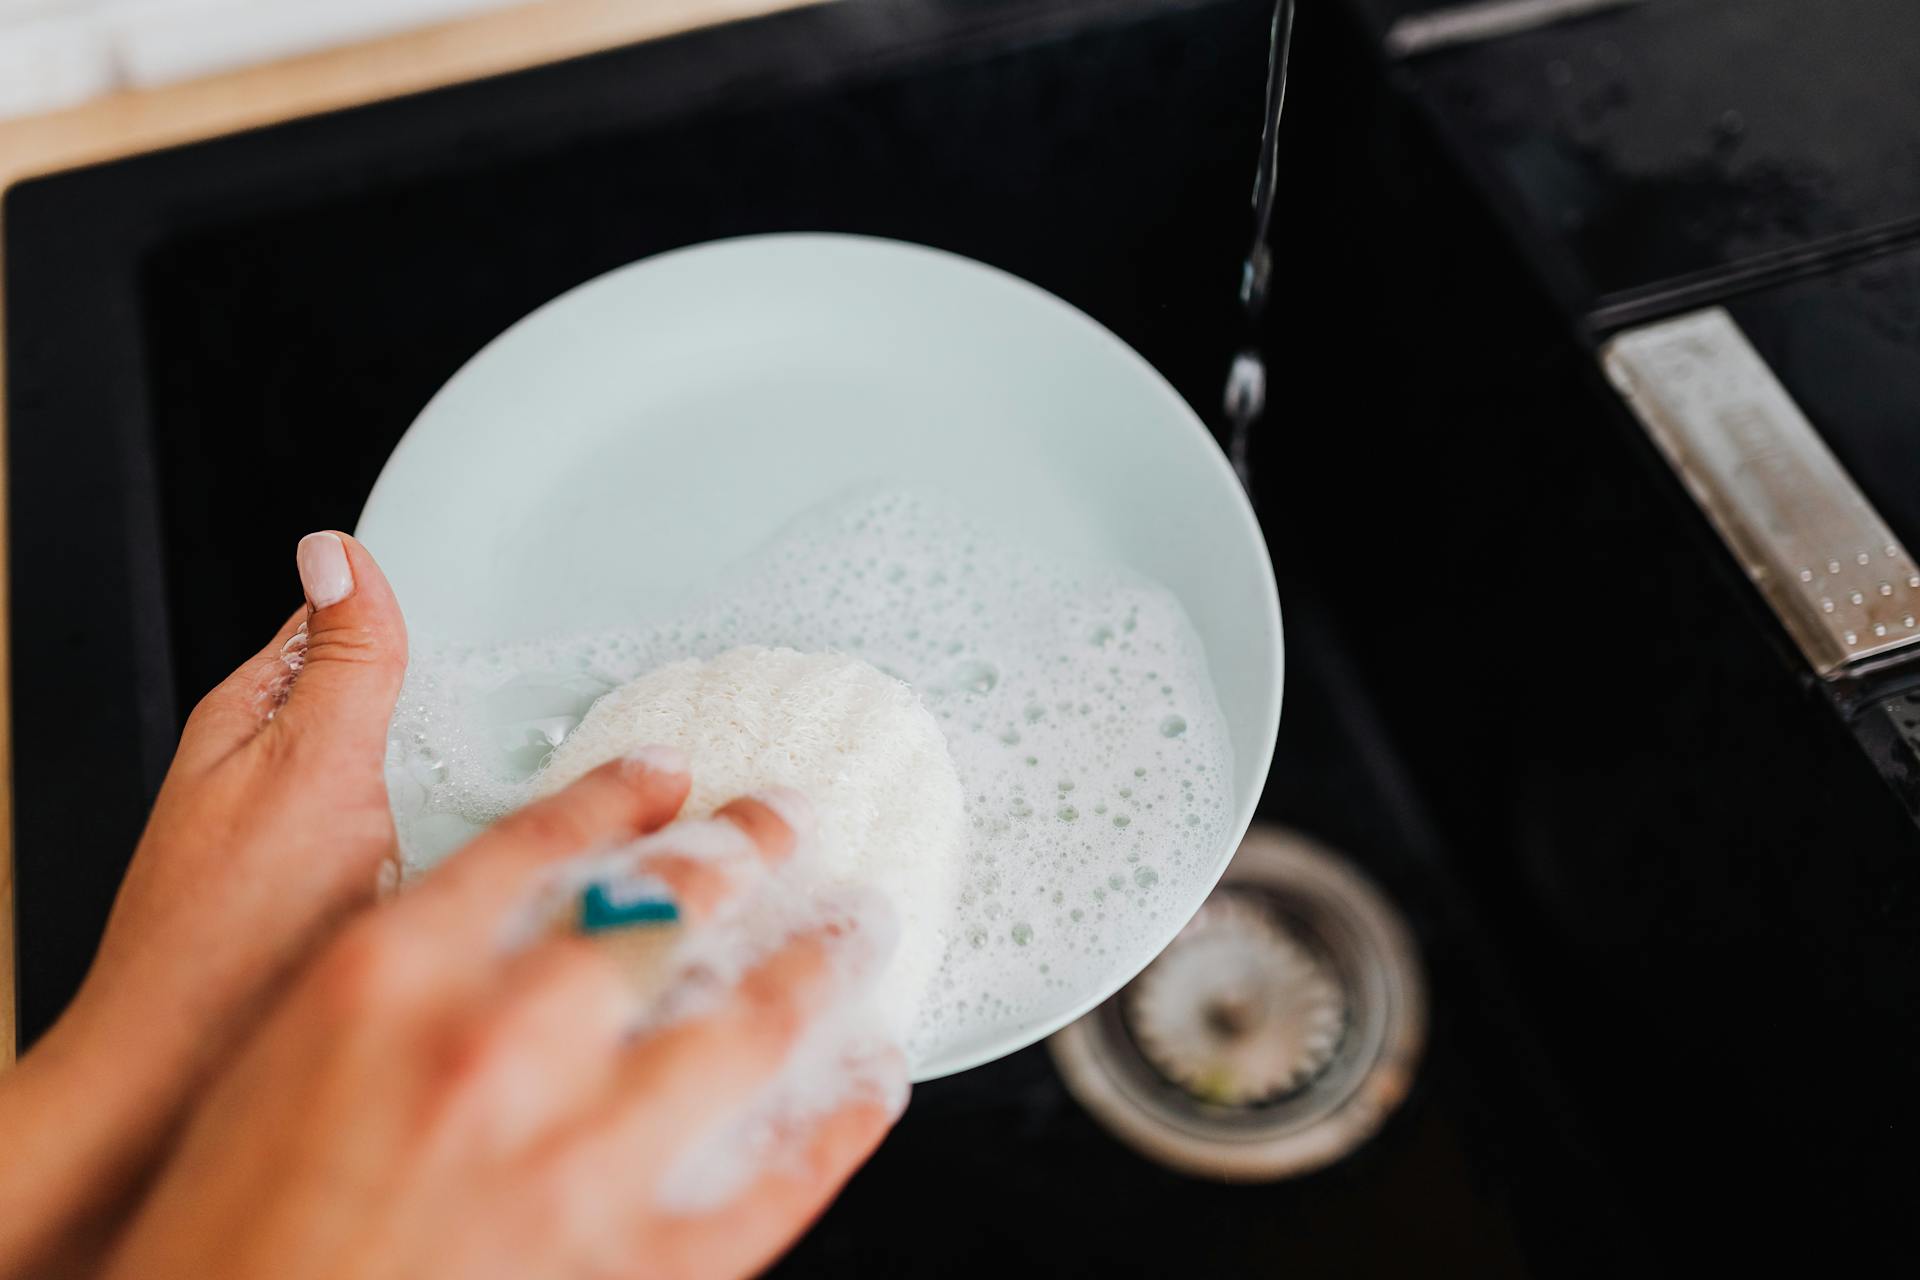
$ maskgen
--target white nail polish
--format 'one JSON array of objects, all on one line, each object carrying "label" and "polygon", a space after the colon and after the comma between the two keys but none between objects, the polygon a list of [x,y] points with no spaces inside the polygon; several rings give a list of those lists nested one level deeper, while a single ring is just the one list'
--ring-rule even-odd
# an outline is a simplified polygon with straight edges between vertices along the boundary
[{"label": "white nail polish", "polygon": [[309,603],[314,609],[323,609],[339,603],[352,595],[355,585],[343,542],[338,535],[330,532],[315,532],[304,537],[297,546],[296,559],[299,576]]}]

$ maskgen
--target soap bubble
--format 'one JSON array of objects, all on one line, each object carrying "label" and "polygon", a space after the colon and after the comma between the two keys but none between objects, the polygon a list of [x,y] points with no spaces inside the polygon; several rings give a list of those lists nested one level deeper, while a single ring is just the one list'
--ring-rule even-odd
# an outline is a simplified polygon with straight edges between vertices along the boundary
[{"label": "soap bubble", "polygon": [[[1233,816],[1231,749],[1197,635],[1172,593],[1115,565],[1066,563],[1000,541],[932,497],[880,492],[813,511],[711,585],[708,595],[673,616],[638,625],[492,648],[421,635],[394,726],[393,803],[405,867],[416,874],[487,823],[526,800],[533,775],[598,696],[666,663],[756,645],[850,654],[908,683],[935,712],[966,796],[967,868],[993,867],[995,888],[957,893],[935,989],[967,996],[966,1003],[927,997],[907,1047],[910,1060],[927,1060],[1002,1020],[1037,1021],[1063,1013],[1110,979],[1106,957],[1163,931],[1144,904],[1193,898],[1219,861]],[[1025,927],[1027,941],[1011,947],[1006,904],[1044,896],[1103,910],[1098,948],[1078,929]],[[1181,804],[1152,805],[1148,777],[1191,779]],[[1050,965],[1048,980],[1036,979],[1036,960]]]}]

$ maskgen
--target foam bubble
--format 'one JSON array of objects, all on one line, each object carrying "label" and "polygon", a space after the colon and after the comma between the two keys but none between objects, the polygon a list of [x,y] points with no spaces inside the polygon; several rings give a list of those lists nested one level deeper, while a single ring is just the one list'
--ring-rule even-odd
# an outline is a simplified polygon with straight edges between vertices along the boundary
[{"label": "foam bubble", "polygon": [[883,494],[836,505],[803,518],[686,611],[642,625],[488,649],[420,642],[394,722],[387,764],[406,867],[419,871],[533,792],[532,777],[602,695],[667,663],[754,645],[852,655],[911,685],[941,730],[964,793],[963,850],[940,959],[907,1039],[908,1059],[921,1062],[1007,1022],[1033,1023],[1071,1009],[1110,978],[1110,957],[1161,928],[1158,905],[1195,896],[1225,838],[1233,815],[1230,744],[1198,638],[1173,594],[1117,566],[1063,564],[1001,542],[923,494]]}]

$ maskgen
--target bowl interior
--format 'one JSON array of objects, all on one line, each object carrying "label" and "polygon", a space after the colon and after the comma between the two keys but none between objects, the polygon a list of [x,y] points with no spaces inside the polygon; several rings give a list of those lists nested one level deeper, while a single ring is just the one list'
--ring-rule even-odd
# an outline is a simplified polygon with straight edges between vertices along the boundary
[{"label": "bowl interior", "polygon": [[[416,637],[482,643],[660,618],[801,513],[866,487],[934,489],[1007,538],[1052,554],[1117,560],[1176,592],[1200,634],[1234,746],[1235,837],[1216,852],[1216,879],[1251,817],[1271,760],[1281,698],[1282,652],[1277,596],[1263,538],[1245,497],[1207,431],[1171,387],[1122,341],[1065,302],[996,269],[927,247],[843,235],[777,235],[711,243],[634,263],[574,289],[511,327],[453,376],[410,428],[373,489],[357,531],[387,569]],[[920,1079],[945,1074],[1023,1047],[1107,997],[1150,960],[1159,946],[1116,957],[1109,982],[1037,1017],[990,1028],[916,1066]],[[1160,946],[1200,903],[1178,903]]]}]

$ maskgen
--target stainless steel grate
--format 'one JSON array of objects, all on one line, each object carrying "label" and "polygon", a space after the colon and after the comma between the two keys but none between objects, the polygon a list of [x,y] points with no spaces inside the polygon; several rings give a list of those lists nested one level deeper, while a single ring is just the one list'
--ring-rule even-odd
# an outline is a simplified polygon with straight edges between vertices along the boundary
[{"label": "stainless steel grate", "polygon": [[1816,671],[1829,680],[1920,640],[1920,568],[1864,496],[1727,311],[1714,308],[1625,332],[1603,347],[1602,362],[1610,377]]}]

